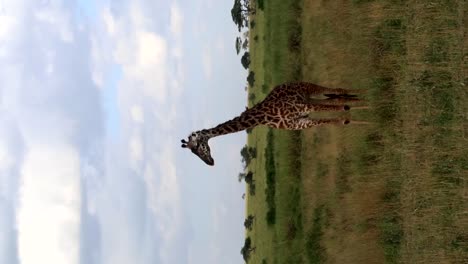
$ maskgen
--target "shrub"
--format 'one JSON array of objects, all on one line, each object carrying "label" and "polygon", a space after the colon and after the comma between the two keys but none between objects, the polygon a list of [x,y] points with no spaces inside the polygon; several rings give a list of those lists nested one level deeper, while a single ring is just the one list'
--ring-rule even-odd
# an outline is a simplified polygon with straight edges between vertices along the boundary
[{"label": "shrub", "polygon": [[253,87],[255,82],[255,73],[252,71],[250,71],[248,77],[247,76],[247,81],[251,87]]}]

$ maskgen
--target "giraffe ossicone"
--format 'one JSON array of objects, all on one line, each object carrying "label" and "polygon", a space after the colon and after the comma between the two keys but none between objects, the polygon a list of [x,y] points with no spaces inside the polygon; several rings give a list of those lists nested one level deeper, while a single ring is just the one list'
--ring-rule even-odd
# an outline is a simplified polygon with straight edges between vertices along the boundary
[{"label": "giraffe ossicone", "polygon": [[[346,103],[360,101],[356,94],[362,91],[339,88],[329,88],[306,82],[298,82],[296,83],[290,83],[277,86],[268,94],[264,100],[249,108],[233,119],[220,124],[210,129],[205,129],[193,132],[188,137],[188,141],[181,139],[182,148],[186,148],[196,155],[208,165],[213,166],[215,161],[212,157],[208,141],[214,137],[237,132],[260,125],[265,125],[273,128],[293,130],[300,130],[316,126],[331,124],[349,124],[351,120],[344,118],[329,118],[315,119],[308,117],[308,113],[323,111],[350,111],[350,106]],[[319,96],[324,95],[326,99],[311,98],[313,96]]]}]

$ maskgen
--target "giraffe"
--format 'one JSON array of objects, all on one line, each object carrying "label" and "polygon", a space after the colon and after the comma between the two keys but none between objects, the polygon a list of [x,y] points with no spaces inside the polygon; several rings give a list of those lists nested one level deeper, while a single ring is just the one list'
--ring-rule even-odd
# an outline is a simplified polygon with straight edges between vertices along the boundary
[{"label": "giraffe", "polygon": [[[309,112],[330,111],[350,111],[350,106],[345,102],[360,101],[354,93],[360,93],[362,90],[352,90],[340,88],[329,88],[306,82],[298,82],[282,84],[277,86],[268,94],[264,100],[249,108],[233,119],[220,124],[212,128],[192,132],[188,137],[188,141],[182,138],[182,148],[188,148],[203,161],[208,165],[213,166],[214,160],[211,155],[210,148],[208,142],[211,138],[237,132],[260,125],[265,125],[277,129],[300,130],[316,126],[331,124],[349,124],[351,120],[344,118],[329,118],[313,119],[308,117]],[[320,96],[321,94],[328,99],[322,99],[312,98],[312,96]],[[364,109],[368,107],[352,107],[355,109]],[[366,123],[364,122],[357,122],[353,121],[353,123]]]}]

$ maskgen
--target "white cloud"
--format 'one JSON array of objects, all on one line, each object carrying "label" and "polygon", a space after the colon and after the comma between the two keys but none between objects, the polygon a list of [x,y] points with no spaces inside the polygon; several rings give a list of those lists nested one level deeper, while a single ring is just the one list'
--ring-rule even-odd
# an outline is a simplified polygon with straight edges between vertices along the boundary
[{"label": "white cloud", "polygon": [[106,74],[108,74],[112,68],[114,61],[113,55],[112,53],[115,46],[115,42],[113,38],[118,34],[118,30],[120,27],[108,7],[105,7],[100,14],[100,17],[96,20],[100,22],[96,25],[95,25],[90,37],[91,51],[91,58],[90,67],[92,71],[92,79],[95,85],[103,90]]},{"label": "white cloud", "polygon": [[184,17],[182,11],[177,3],[173,3],[170,9],[170,22],[169,26],[172,38],[170,42],[171,44],[171,54],[173,58],[174,68],[173,76],[171,78],[170,89],[177,98],[181,94],[182,90],[182,86],[184,82],[184,58],[183,43]]},{"label": "white cloud", "polygon": [[21,172],[21,184],[19,197],[19,207],[17,212],[18,246],[19,259],[22,264],[46,263],[57,264],[67,263],[74,264],[79,262],[80,203],[80,161],[77,151],[69,145],[54,146],[48,145],[31,146],[26,156]]},{"label": "white cloud", "polygon": [[212,60],[211,55],[208,50],[204,50],[202,56],[202,60],[203,72],[206,79],[211,80],[212,76],[212,70],[213,72],[212,65]]},{"label": "white cloud", "polygon": [[138,163],[139,164],[143,159],[143,143],[141,137],[136,134],[135,134],[130,138],[129,142],[130,160],[133,165],[134,169]]},{"label": "white cloud", "polygon": [[14,224],[15,218],[14,206],[16,203],[16,199],[18,180],[18,171],[17,164],[21,158],[21,155],[18,150],[18,131],[12,128],[14,124],[5,120],[1,112],[0,113],[0,263],[9,263],[14,264],[19,262],[16,255],[16,229]]},{"label": "white cloud", "polygon": [[21,20],[25,7],[24,1],[2,1],[0,4],[0,48],[3,41],[7,41],[12,39],[15,35],[17,33],[16,30],[21,23]]},{"label": "white cloud", "polygon": [[103,88],[104,82],[104,73],[105,59],[103,54],[105,54],[100,42],[99,41],[97,36],[93,36],[91,39],[91,51],[92,61],[90,66],[92,69],[92,79],[95,85],[100,88]]},{"label": "white cloud", "polygon": [[[115,37],[116,44],[115,61],[123,67],[124,77],[119,86],[120,106],[121,112],[130,113],[129,118],[122,121],[131,132],[128,141],[130,160],[142,164],[146,164],[142,170],[137,166],[132,166],[135,172],[142,175],[145,184],[149,208],[157,222],[158,231],[162,237],[162,243],[165,250],[160,250],[162,256],[168,254],[178,231],[180,219],[180,192],[174,157],[172,151],[172,140],[167,140],[173,131],[176,112],[174,106],[177,97],[170,97],[169,94],[174,94],[174,90],[180,90],[181,81],[168,81],[169,76],[175,76],[176,73],[170,73],[167,65],[169,60],[167,39],[148,28],[152,21],[150,17],[145,16],[140,5],[133,3],[128,8],[129,12],[121,16],[116,22],[119,28]],[[170,13],[170,31],[174,38],[181,38],[183,23],[182,14],[178,6],[172,5]],[[135,126],[142,126],[142,131]],[[180,70],[176,74],[183,75]],[[159,140],[165,138],[163,142]]]},{"label": "white cloud", "polygon": [[[224,219],[226,219],[227,213],[227,209],[224,203],[223,202],[219,202],[212,210],[213,228],[213,232],[215,237],[218,237],[222,231],[225,223]],[[222,253],[221,248],[217,239],[213,239],[211,242],[210,247],[211,254],[210,255],[209,263],[219,263],[222,259]]]},{"label": "white cloud", "polygon": [[225,204],[221,202],[216,206],[218,207],[213,208],[212,215],[213,213],[212,219],[213,217],[213,229],[215,233],[217,233],[221,231],[223,227],[223,224],[222,219],[224,219],[228,211]]},{"label": "white cloud", "polygon": [[226,50],[226,46],[225,41],[223,38],[218,37],[216,40],[215,44],[215,48],[219,55],[221,55],[225,54]]},{"label": "white cloud", "polygon": [[13,264],[19,263],[18,258],[16,253],[17,249],[16,233],[14,221],[14,215],[12,206],[7,203],[4,199],[0,199],[0,253],[0,263],[4,263]]},{"label": "white cloud", "polygon": [[172,56],[176,59],[178,64],[180,64],[180,61],[183,56],[183,49],[182,45],[183,33],[183,25],[184,21],[182,12],[179,6],[174,2],[170,8],[170,20],[169,27],[173,40],[171,43],[171,52]]},{"label": "white cloud", "polygon": [[133,121],[137,123],[144,123],[144,115],[143,108],[139,105],[133,105],[130,110],[131,116]]},{"label": "white cloud", "polygon": [[15,38],[18,34],[18,29],[22,23],[21,19],[23,14],[24,4],[20,1],[11,1],[5,2],[0,3],[0,59],[7,58],[11,49],[11,43],[15,41]]},{"label": "white cloud", "polygon": [[145,15],[145,11],[149,11],[145,9],[145,5],[144,1],[139,2],[135,1],[129,4],[128,8],[128,12],[127,14],[131,25],[137,28],[147,28],[151,25],[152,21],[151,17]]},{"label": "white cloud", "polygon": [[159,249],[159,253],[162,263],[170,263],[175,245],[175,241],[180,231],[181,224],[180,191],[174,159],[172,156],[172,152],[167,144],[164,148],[163,152],[158,155],[158,161],[152,160],[158,165],[159,169],[155,169],[152,165],[147,165],[143,174],[146,188],[149,195],[148,202],[150,208],[157,222],[157,227],[163,241]]},{"label": "white cloud", "polygon": [[81,216],[81,172],[80,165],[82,158],[89,155],[89,151],[95,143],[102,140],[102,116],[98,92],[94,86],[90,75],[89,30],[85,27],[80,30],[73,20],[74,11],[70,1],[43,1],[25,0],[0,3],[0,16],[11,16],[15,18],[14,24],[3,20],[8,25],[1,25],[0,52],[0,78],[2,82],[0,89],[0,142],[1,163],[0,176],[0,213],[2,220],[0,227],[0,263],[80,263]]},{"label": "white cloud", "polygon": [[180,8],[175,4],[174,3],[171,7],[170,12],[170,30],[173,35],[178,37],[182,34],[183,18]]},{"label": "white cloud", "polygon": [[46,67],[45,71],[47,75],[50,75],[54,73],[55,69],[54,60],[56,59],[55,56],[55,52],[51,50],[45,53],[46,57],[45,59],[46,61]]},{"label": "white cloud", "polygon": [[10,169],[15,163],[15,159],[8,149],[7,144],[1,137],[0,140],[0,171],[4,171]]},{"label": "white cloud", "polygon": [[134,28],[134,30],[129,30],[125,35],[119,36],[116,40],[117,47],[115,53],[115,61],[122,66],[124,77],[128,83],[129,81],[134,89],[140,89],[143,94],[151,98],[158,103],[163,103],[167,95],[167,84],[166,80],[167,76],[167,43],[165,39],[159,35],[141,28]]},{"label": "white cloud", "polygon": [[113,36],[116,32],[116,27],[114,18],[112,14],[108,8],[106,8],[103,10],[102,17],[103,21],[108,34],[111,36]]},{"label": "white cloud", "polygon": [[1,41],[7,39],[9,35],[10,35],[13,28],[15,27],[16,21],[14,17],[10,15],[6,15],[0,14],[0,44],[1,42]]},{"label": "white cloud", "polygon": [[73,30],[71,26],[70,16],[65,10],[61,4],[61,2],[50,2],[49,5],[45,5],[41,8],[39,8],[35,11],[34,15],[38,22],[43,22],[49,24],[49,28],[56,31],[60,36],[63,41],[69,43],[74,41],[74,35]]},{"label": "white cloud", "polygon": [[[107,225],[104,232],[105,241],[109,240],[108,226],[120,225],[129,228],[124,233],[112,235],[113,240],[132,240],[135,233],[144,232],[144,236],[139,235],[133,246],[116,245],[103,242],[103,263],[123,263],[122,259],[136,263],[163,263],[179,263],[185,253],[176,251],[180,246],[178,242],[184,234],[180,231],[183,227],[182,210],[179,177],[176,168],[175,158],[172,149],[175,142],[172,137],[177,113],[176,103],[181,93],[183,84],[182,49],[181,43],[183,27],[183,16],[178,6],[174,5],[170,8],[169,37],[154,30],[155,20],[148,11],[144,2],[135,1],[123,6],[113,14],[103,14],[109,38],[116,44],[112,49],[113,59],[122,69],[122,79],[118,82],[119,105],[124,131],[123,140],[125,144],[120,164],[130,170],[132,177],[125,176],[113,177],[110,183],[113,187],[105,197],[113,197],[116,192],[115,187],[125,182],[126,186],[136,185],[135,193],[126,190],[130,197],[138,197],[138,205],[132,204],[133,207],[140,208],[142,215],[134,214],[139,220],[112,211],[103,216],[103,205],[110,201],[98,203],[96,212]],[[122,206],[123,202],[113,201],[114,204]],[[114,255],[117,246],[119,253]],[[144,221],[144,225],[137,221]]]}]

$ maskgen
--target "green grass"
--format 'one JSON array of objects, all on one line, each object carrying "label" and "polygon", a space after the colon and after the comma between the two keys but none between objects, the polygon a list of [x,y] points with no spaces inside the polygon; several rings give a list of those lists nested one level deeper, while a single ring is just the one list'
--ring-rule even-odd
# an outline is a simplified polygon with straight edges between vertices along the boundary
[{"label": "green grass", "polygon": [[313,264],[323,263],[326,259],[326,253],[321,241],[323,236],[324,214],[323,206],[318,206],[320,207],[315,208],[313,216],[313,223],[311,229],[307,235],[306,246],[307,251],[308,263]]},{"label": "green grass", "polygon": [[249,88],[249,107],[263,99],[274,86],[281,83],[300,80],[313,82],[328,86],[366,89],[367,93],[364,97],[372,111],[351,111],[352,119],[374,121],[372,126],[325,127],[293,132],[256,127],[248,136],[248,145],[257,148],[259,154],[248,167],[255,175],[257,192],[255,196],[247,196],[247,213],[256,216],[253,231],[246,231],[256,249],[249,263],[466,263],[468,259],[468,195],[466,191],[468,170],[467,132],[468,90],[466,50],[468,46],[466,4],[464,0],[404,1],[399,0],[307,1],[291,1],[271,0],[262,2],[263,6],[253,17],[256,26],[250,29],[251,70],[255,72],[255,84]]},{"label": "green grass", "polygon": [[[294,245],[289,245],[285,248],[278,246],[296,242],[302,236],[302,217],[300,179],[299,155],[298,150],[301,144],[300,133],[289,133],[285,131],[274,131],[264,128],[255,128],[248,138],[249,144],[256,145],[259,151],[265,150],[265,156],[253,161],[250,168],[256,171],[256,177],[264,177],[262,181],[256,185],[257,190],[265,189],[265,193],[261,195],[258,191],[255,197],[248,197],[248,212],[255,211],[256,215],[265,215],[264,223],[257,223],[252,232],[254,245],[257,245],[257,249],[251,260],[252,263],[260,263],[264,260],[270,263],[298,263],[303,253],[298,252],[294,258]],[[290,10],[292,5],[283,1],[269,1],[264,3],[264,11],[258,10],[255,16],[256,26],[250,29],[250,36],[253,40],[250,48],[251,58],[251,68],[255,73],[255,84],[249,88],[250,93],[255,95],[250,105],[263,99],[274,85],[293,79],[300,80],[300,68],[297,63],[300,59],[300,49],[282,51],[281,45],[288,45],[288,41],[299,43],[296,39],[300,36],[298,19],[292,19],[291,13],[277,18],[276,10]],[[295,36],[289,36],[288,31],[292,24],[296,27]],[[285,64],[297,67],[286,72],[280,66]],[[264,45],[267,43],[277,43],[280,45]],[[279,212],[294,212],[288,214],[278,213]],[[288,149],[288,153],[283,153],[284,149]],[[303,247],[298,247],[299,252]],[[277,244],[271,242],[277,240]]]}]

